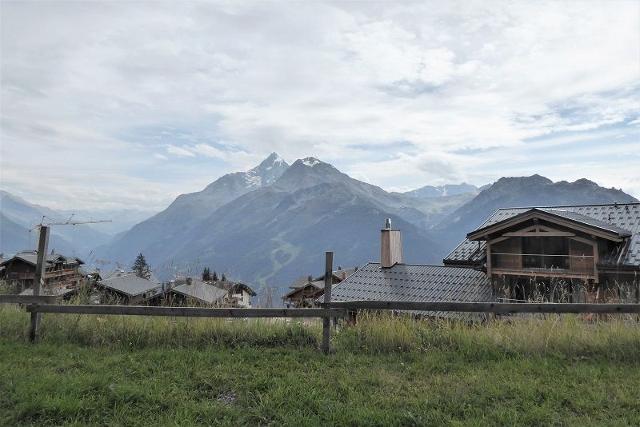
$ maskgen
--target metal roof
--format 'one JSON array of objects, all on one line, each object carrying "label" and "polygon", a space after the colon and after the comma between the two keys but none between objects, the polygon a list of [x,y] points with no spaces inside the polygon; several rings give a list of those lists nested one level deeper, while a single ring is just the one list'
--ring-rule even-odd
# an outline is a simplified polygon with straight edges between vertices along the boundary
[{"label": "metal roof", "polygon": [[162,292],[162,285],[156,280],[152,276],[151,280],[139,277],[135,273],[131,272],[124,273],[118,272],[108,278],[100,281],[99,285],[130,296],[136,296],[145,293],[151,293],[151,296]]},{"label": "metal roof", "polygon": [[[345,280],[333,286],[332,293],[332,301],[415,301],[420,302],[443,301],[459,301],[463,302],[492,301],[492,291],[489,281],[483,272],[467,268],[442,266],[398,264],[390,268],[382,268],[379,263],[370,263],[360,268]],[[474,319],[479,319],[484,316],[475,313],[429,312],[418,312],[429,316]]]},{"label": "metal roof", "polygon": [[[630,236],[629,247],[622,264],[630,266],[640,266],[640,203],[592,205],[558,206],[539,207],[537,209],[541,210],[601,228],[606,227],[609,231],[618,232],[623,232]],[[484,257],[484,242],[475,242],[465,239],[444,259],[445,264],[472,263],[480,263]],[[505,208],[495,211],[478,229],[484,228],[523,213],[536,207],[521,207],[523,208]]]},{"label": "metal roof", "polygon": [[186,283],[176,286],[172,290],[173,292],[211,304],[224,299],[229,293],[225,290],[197,279],[192,279],[190,284]]}]

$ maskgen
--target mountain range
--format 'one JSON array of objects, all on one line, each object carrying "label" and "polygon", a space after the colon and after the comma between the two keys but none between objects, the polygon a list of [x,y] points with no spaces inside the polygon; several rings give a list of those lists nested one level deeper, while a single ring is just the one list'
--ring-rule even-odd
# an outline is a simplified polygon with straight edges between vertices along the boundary
[{"label": "mountain range", "polygon": [[282,288],[299,275],[318,271],[325,250],[334,249],[338,261],[344,265],[354,265],[377,257],[378,231],[387,217],[392,217],[395,225],[407,231],[405,242],[409,259],[415,262],[436,261],[435,245],[428,237],[423,226],[425,216],[410,197],[387,192],[380,188],[351,178],[331,165],[314,158],[300,159],[289,165],[273,153],[259,165],[250,171],[225,175],[200,192],[182,195],[164,211],[135,226],[131,230],[97,251],[101,258],[126,262],[142,251],[155,267],[159,275],[166,277],[178,272],[194,274],[206,266],[223,270],[230,276],[260,284],[267,284]]},{"label": "mountain range", "polygon": [[[276,287],[282,292],[294,279],[303,275],[319,273],[323,267],[324,250],[334,250],[337,266],[350,267],[379,258],[379,231],[387,217],[403,232],[405,261],[411,263],[438,263],[471,230],[477,227],[491,212],[500,207],[591,203],[628,202],[637,200],[620,190],[603,188],[588,180],[554,182],[538,175],[528,177],[502,178],[493,184],[479,188],[468,184],[429,186],[404,193],[388,192],[379,187],[354,179],[327,163],[312,157],[297,160],[290,165],[274,153],[253,169],[224,175],[199,192],[180,195],[165,209],[111,238],[91,227],[81,236],[68,235],[67,227],[54,228],[55,246],[61,250],[93,250],[95,265],[129,266],[139,251],[143,253],[158,276],[166,280],[177,274],[199,274],[205,266],[239,280],[247,281],[259,290],[264,286]],[[2,251],[9,252],[25,248],[20,236],[28,234],[24,218],[38,218],[46,210],[3,192],[0,210]]]},{"label": "mountain range", "polygon": [[432,186],[428,185],[417,189],[406,192],[405,195],[421,198],[435,198],[460,195],[465,194],[477,194],[480,190],[479,188],[473,185],[465,183],[459,184],[447,184],[439,186]]},{"label": "mountain range", "polygon": [[442,254],[444,255],[465,237],[466,233],[476,228],[492,213],[499,208],[510,207],[543,206],[556,206],[563,205],[619,203],[637,202],[638,200],[620,190],[613,188],[608,189],[600,186],[594,182],[583,178],[572,182],[562,181],[556,182],[536,174],[528,177],[515,177],[501,178],[489,187],[482,191],[475,197],[452,212],[443,220],[431,229],[431,236],[444,243],[443,247],[447,248]]}]

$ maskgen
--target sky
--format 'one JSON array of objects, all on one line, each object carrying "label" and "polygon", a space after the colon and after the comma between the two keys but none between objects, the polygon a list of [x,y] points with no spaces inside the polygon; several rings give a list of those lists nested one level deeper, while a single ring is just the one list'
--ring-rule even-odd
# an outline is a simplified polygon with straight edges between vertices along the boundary
[{"label": "sky", "polygon": [[0,188],[51,208],[163,210],[178,194],[197,191],[227,172],[250,169],[274,150],[288,161],[307,156],[319,157],[352,176],[390,190],[403,191],[429,185],[466,182],[482,186],[503,176],[543,175],[555,180],[574,180],[585,177],[607,187],[617,187],[640,199],[640,1],[492,2],[488,1],[322,2],[124,2],[1,1]]}]

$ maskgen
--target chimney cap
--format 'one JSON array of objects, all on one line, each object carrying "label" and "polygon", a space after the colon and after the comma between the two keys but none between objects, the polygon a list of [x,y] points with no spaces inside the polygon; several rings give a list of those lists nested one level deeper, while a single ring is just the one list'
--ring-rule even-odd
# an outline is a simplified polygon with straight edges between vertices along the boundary
[{"label": "chimney cap", "polygon": [[391,229],[391,218],[387,218],[385,221],[385,229]]}]

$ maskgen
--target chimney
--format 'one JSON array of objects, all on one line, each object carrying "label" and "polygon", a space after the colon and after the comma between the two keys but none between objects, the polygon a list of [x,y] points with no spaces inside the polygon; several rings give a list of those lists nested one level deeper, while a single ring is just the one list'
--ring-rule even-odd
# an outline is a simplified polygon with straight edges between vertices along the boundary
[{"label": "chimney", "polygon": [[392,267],[396,264],[403,264],[402,246],[402,242],[400,230],[391,229],[391,221],[389,217],[385,224],[385,228],[381,230],[381,266],[384,268],[388,268]]}]

